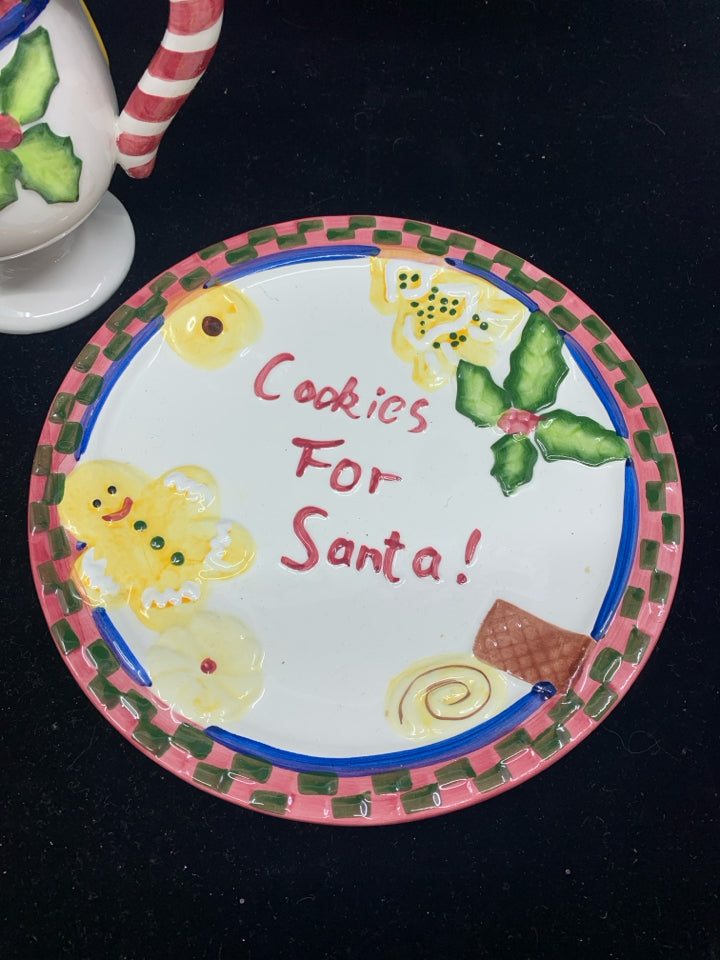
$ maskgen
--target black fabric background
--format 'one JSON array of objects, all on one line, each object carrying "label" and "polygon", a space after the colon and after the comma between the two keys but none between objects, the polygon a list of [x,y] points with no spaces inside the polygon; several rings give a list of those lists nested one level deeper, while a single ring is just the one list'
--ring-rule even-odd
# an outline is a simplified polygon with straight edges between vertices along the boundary
[{"label": "black fabric background", "polygon": [[[720,93],[718,6],[711,0],[625,0],[617,3],[522,0],[463,2],[229,0],[220,48],[208,72],[165,137],[154,176],[138,183],[117,172],[112,187],[135,221],[137,252],[130,275],[109,303],[92,316],[54,334],[0,337],[1,433],[0,437],[2,812],[0,939],[7,958],[234,958],[577,957],[717,959],[720,955],[718,896],[718,510],[717,208]],[[485,238],[535,263],[579,293],[622,339],[646,374],[670,423],[685,485],[687,542],[679,591],[659,644],[630,693],[589,738],[540,776],[488,802],[437,819],[363,830],[314,826],[254,814],[203,793],[161,769],[124,740],[90,704],[54,650],[32,583],[27,555],[26,494],[33,451],[52,398],[78,352],[113,309],[155,275],[207,244],[257,226],[329,213],[377,213],[428,221]],[[163,33],[164,2],[92,0],[91,7],[107,45],[120,101],[127,97]]]}]

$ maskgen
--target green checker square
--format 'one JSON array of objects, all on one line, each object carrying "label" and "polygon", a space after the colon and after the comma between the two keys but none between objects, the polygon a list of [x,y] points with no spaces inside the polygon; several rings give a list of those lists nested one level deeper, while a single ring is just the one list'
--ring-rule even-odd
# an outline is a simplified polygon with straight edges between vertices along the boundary
[{"label": "green checker square", "polygon": [[129,348],[132,341],[131,335],[124,331],[120,331],[114,335],[110,342],[104,348],[103,353],[107,358],[113,361],[117,361],[123,357]]},{"label": "green checker square", "polygon": [[402,234],[400,231],[381,229],[375,229],[373,233],[373,242],[380,245],[399,246],[402,244]]},{"label": "green checker square", "polygon": [[121,700],[124,707],[138,720],[149,721],[157,714],[157,707],[149,700],[136,690],[131,689],[121,694]]},{"label": "green checker square", "polygon": [[591,719],[598,720],[602,718],[611,708],[618,699],[618,693],[609,686],[602,684],[590,698],[584,707],[584,711]]},{"label": "green checker square", "polygon": [[103,640],[97,639],[87,646],[86,651],[98,673],[104,676],[109,676],[119,669],[120,665],[116,657]]},{"label": "green checker square", "polygon": [[493,264],[492,259],[476,252],[471,251],[466,254],[463,260],[465,265],[490,272]]},{"label": "green checker square", "polygon": [[51,559],[55,561],[69,557],[72,551],[65,531],[63,527],[59,526],[49,531],[48,538],[50,547]]},{"label": "green checker square", "polygon": [[532,744],[533,749],[542,759],[547,759],[556,753],[570,742],[571,736],[568,730],[560,724],[555,724],[549,727],[536,737]]},{"label": "green checker square", "polygon": [[257,246],[276,240],[278,236],[276,229],[272,226],[257,229],[249,232],[248,237],[249,244]]},{"label": "green checker square", "polygon": [[67,421],[61,428],[55,447],[58,452],[65,454],[74,453],[79,447],[81,443],[83,435],[83,428],[81,423],[76,421]]},{"label": "green checker square", "polygon": [[456,760],[435,771],[435,775],[437,779],[438,786],[442,788],[476,777],[476,773],[467,757]]},{"label": "green checker square", "polygon": [[[159,294],[155,294],[153,297],[149,298],[146,302],[136,309],[136,314],[139,319],[144,322],[148,322],[163,314],[168,305],[168,300]],[[105,351],[107,356],[107,347]]]},{"label": "green checker square", "polygon": [[507,275],[506,280],[514,285],[523,292],[529,293],[535,290],[536,285],[534,280],[520,270],[510,270]]},{"label": "green checker square", "polygon": [[307,236],[303,233],[294,233],[296,234],[280,235],[277,239],[277,244],[279,249],[293,248],[301,246],[307,245]]},{"label": "green checker square", "polygon": [[180,284],[185,290],[190,291],[195,289],[201,286],[209,279],[211,275],[208,270],[203,267],[198,267],[181,278],[180,279]]},{"label": "green checker square", "polygon": [[61,502],[64,495],[65,483],[65,475],[57,473],[49,473],[44,489],[43,502],[49,505],[56,505]]},{"label": "green checker square", "polygon": [[88,690],[92,692],[97,699],[109,709],[114,709],[120,702],[120,691],[103,675],[98,673],[88,684]]},{"label": "green checker square", "polygon": [[642,569],[652,570],[656,567],[659,555],[660,545],[657,541],[648,539],[643,539],[640,544],[639,553],[639,564]]},{"label": "green checker square", "polygon": [[621,363],[620,368],[630,382],[636,387],[646,386],[647,380],[638,365],[634,360],[629,360]]},{"label": "green checker square", "polygon": [[597,340],[604,341],[610,336],[611,331],[603,321],[598,317],[594,315],[590,315],[582,320],[583,327]]},{"label": "green checker square", "polygon": [[512,270],[521,270],[525,264],[524,260],[516,255],[504,250],[499,250],[494,257],[495,262],[502,264],[508,267]]},{"label": "green checker square", "polygon": [[83,349],[76,359],[73,365],[73,369],[85,373],[91,369],[98,357],[100,350],[99,346],[92,344],[87,344]]},{"label": "green checker square", "polygon": [[97,374],[89,373],[88,372],[76,394],[77,401],[86,406],[94,402],[99,396],[102,390],[103,384],[103,377]]},{"label": "green checker square", "polygon": [[630,585],[626,590],[620,609],[620,615],[625,618],[636,619],[640,612],[645,596],[645,591],[641,588]]},{"label": "green checker square", "polygon": [[193,780],[202,785],[221,793],[227,793],[232,785],[233,781],[227,769],[210,764],[201,761],[197,764],[193,773]]},{"label": "green checker square", "polygon": [[135,312],[134,308],[127,304],[123,304],[112,313],[104,325],[112,332],[115,333],[125,329],[135,316]]},{"label": "green checker square", "polygon": [[362,215],[356,215],[349,218],[349,228],[355,230],[363,228],[374,228],[376,225],[376,219],[374,216]]},{"label": "green checker square", "polygon": [[413,787],[410,769],[399,769],[372,775],[372,781],[373,789],[376,794],[388,794],[406,791]]},{"label": "green checker square", "polygon": [[336,227],[334,228],[329,228],[326,234],[328,241],[350,240],[355,238],[355,229]]},{"label": "green checker square", "polygon": [[648,426],[655,436],[666,434],[668,430],[666,422],[662,413],[658,407],[653,406],[651,407],[642,407],[641,411],[643,418]]},{"label": "green checker square", "polygon": [[281,792],[261,790],[256,790],[251,795],[249,802],[252,806],[260,808],[266,812],[278,815],[284,815],[287,811],[289,807],[289,799],[287,795]]},{"label": "green checker square", "polygon": [[83,600],[74,581],[68,580],[60,584],[56,592],[56,596],[64,615],[68,615],[79,612],[84,606]]},{"label": "green checker square", "polygon": [[336,774],[320,772],[319,773],[307,772],[298,773],[298,793],[308,795],[323,795],[332,796],[336,794],[338,789],[339,779]]},{"label": "green checker square", "polygon": [[183,722],[177,728],[170,738],[172,744],[182,750],[201,760],[205,759],[210,753],[215,742],[201,730],[188,723]]},{"label": "green checker square", "polygon": [[561,697],[548,713],[549,717],[556,723],[563,724],[583,706],[584,702],[575,691],[569,690],[566,694]]},{"label": "green checker square", "polygon": [[68,654],[80,647],[80,640],[66,619],[61,619],[54,624],[51,629],[51,633],[58,646],[64,654]]},{"label": "green checker square", "polygon": [[661,481],[646,481],[646,499],[649,510],[654,511],[664,511],[666,508],[666,495],[665,484]]},{"label": "green checker square", "polygon": [[588,675],[594,680],[601,683],[606,683],[610,681],[617,671],[622,662],[622,656],[620,652],[612,648],[608,647],[600,651],[595,658]]},{"label": "green checker square", "polygon": [[225,260],[229,265],[233,265],[249,261],[258,257],[257,249],[252,245],[248,244],[228,251],[225,256]]},{"label": "green checker square", "polygon": [[510,770],[501,762],[487,770],[476,776],[473,781],[479,792],[484,793],[494,789],[511,780],[512,776]]},{"label": "green checker square", "polygon": [[227,245],[223,242],[219,242],[206,247],[197,254],[202,260],[207,260],[227,249]]},{"label": "green checker square", "polygon": [[579,325],[580,321],[572,312],[563,306],[559,305],[551,308],[548,313],[550,317],[556,325],[567,331],[572,331]]},{"label": "green checker square", "polygon": [[241,753],[235,753],[231,766],[231,774],[236,778],[241,777],[259,783],[265,783],[270,777],[274,766],[268,761],[254,756]]},{"label": "green checker square", "polygon": [[153,293],[161,294],[175,283],[177,279],[176,275],[170,271],[168,271],[158,277],[148,285]]},{"label": "green checker square", "polygon": [[606,344],[602,343],[593,347],[592,352],[601,363],[609,370],[613,370],[619,367],[621,361],[612,349]]},{"label": "green checker square", "polygon": [[451,232],[447,238],[447,242],[450,246],[470,251],[474,249],[475,241],[472,237],[456,232]]},{"label": "green checker square", "polygon": [[658,455],[658,451],[654,439],[652,432],[648,430],[640,430],[633,433],[633,440],[640,456],[643,461],[651,461],[656,459]]},{"label": "green checker square", "polygon": [[407,220],[402,227],[404,232],[421,236],[431,236],[431,226],[427,224],[415,221]]},{"label": "green checker square", "polygon": [[37,565],[37,572],[45,595],[56,592],[60,586],[60,581],[54,563],[50,561],[46,561]]},{"label": "green checker square", "polygon": [[442,239],[429,236],[422,236],[418,242],[418,248],[424,252],[433,255],[440,256],[444,256],[448,253],[449,245],[447,241]]},{"label": "green checker square", "polygon": [[75,398],[74,394],[66,392],[59,392],[54,399],[48,417],[51,423],[64,423],[68,418],[75,403]]},{"label": "green checker square", "polygon": [[508,760],[520,754],[531,746],[532,741],[528,733],[524,728],[520,728],[495,745],[495,749],[503,761]]},{"label": "green checker square", "polygon": [[551,300],[556,302],[561,300],[565,295],[567,291],[562,285],[548,277],[543,277],[535,283],[536,289]]},{"label": "green checker square", "polygon": [[629,634],[623,657],[625,661],[636,665],[640,663],[643,658],[651,640],[650,635],[641,630],[637,627],[633,627]]},{"label": "green checker square", "polygon": [[411,814],[418,813],[442,806],[442,797],[437,783],[433,783],[402,794],[401,801],[406,814]]},{"label": "green checker square", "polygon": [[672,589],[673,579],[672,575],[666,572],[659,570],[655,570],[651,575],[650,586],[648,595],[651,602],[664,604],[667,603],[668,598]]},{"label": "green checker square", "polygon": [[298,231],[302,233],[315,232],[323,230],[324,226],[324,221],[319,218],[306,220],[298,222]]},{"label": "green checker square", "polygon": [[48,530],[50,525],[50,513],[48,505],[41,501],[35,501],[30,504],[29,512],[30,526],[32,533],[35,533]]},{"label": "green checker square", "polygon": [[661,520],[662,528],[663,543],[667,545],[676,545],[680,543],[682,536],[682,521],[680,516],[675,514],[664,513]]},{"label": "green checker square", "polygon": [[679,477],[676,460],[674,456],[670,453],[658,454],[656,460],[659,473],[663,482],[667,483],[677,481]]},{"label": "green checker square", "polygon": [[160,728],[146,720],[141,719],[136,726],[132,734],[132,738],[156,757],[162,756],[169,748],[171,744],[169,735]]},{"label": "green checker square", "polygon": [[38,476],[46,476],[51,472],[53,449],[52,445],[45,444],[37,446],[33,460],[32,471],[33,475]]},{"label": "green checker square", "polygon": [[369,790],[355,795],[336,797],[332,798],[331,803],[332,814],[335,819],[366,818],[370,816],[371,810],[371,795]]},{"label": "green checker square", "polygon": [[619,380],[614,385],[616,391],[627,406],[632,407],[638,406],[642,402],[642,398],[633,384],[628,380]]}]

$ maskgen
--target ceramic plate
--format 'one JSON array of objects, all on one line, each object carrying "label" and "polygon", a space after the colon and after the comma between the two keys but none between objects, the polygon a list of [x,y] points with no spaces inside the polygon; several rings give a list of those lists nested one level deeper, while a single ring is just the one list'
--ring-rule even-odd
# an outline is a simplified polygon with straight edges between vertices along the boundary
[{"label": "ceramic plate", "polygon": [[636,678],[668,615],[680,563],[683,507],[676,463],[665,420],[640,369],[605,323],[572,292],[519,257],[462,233],[411,221],[357,216],[306,220],[255,230],[203,250],[152,281],[115,312],[75,361],[52,405],[37,449],[30,494],[30,548],[39,595],[56,644],[78,683],[114,726],[161,765],[216,796],[275,815],[333,824],[379,824],[439,814],[490,798],[542,770],[594,730]]}]

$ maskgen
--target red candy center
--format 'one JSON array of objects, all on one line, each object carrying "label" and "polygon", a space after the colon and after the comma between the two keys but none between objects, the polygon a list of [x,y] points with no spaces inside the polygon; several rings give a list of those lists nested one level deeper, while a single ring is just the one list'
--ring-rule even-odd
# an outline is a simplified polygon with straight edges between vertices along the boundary
[{"label": "red candy center", "polygon": [[201,663],[200,668],[202,672],[206,674],[210,674],[214,672],[217,668],[217,663],[211,657],[206,657]]}]

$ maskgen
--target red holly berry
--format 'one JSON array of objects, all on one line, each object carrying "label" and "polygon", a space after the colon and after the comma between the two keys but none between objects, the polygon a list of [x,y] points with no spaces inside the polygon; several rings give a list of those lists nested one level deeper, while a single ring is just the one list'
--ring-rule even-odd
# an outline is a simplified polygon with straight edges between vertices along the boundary
[{"label": "red holly berry", "polygon": [[19,145],[23,138],[23,134],[20,123],[13,117],[7,114],[0,114],[0,149],[13,149]]},{"label": "red holly berry", "polygon": [[535,429],[538,423],[542,418],[538,415],[529,411],[512,408],[503,413],[496,424],[507,434],[515,434],[520,433],[528,435]]},{"label": "red holly berry", "polygon": [[207,657],[201,662],[200,667],[201,671],[206,674],[210,674],[214,672],[217,668],[217,663],[211,657]]}]

